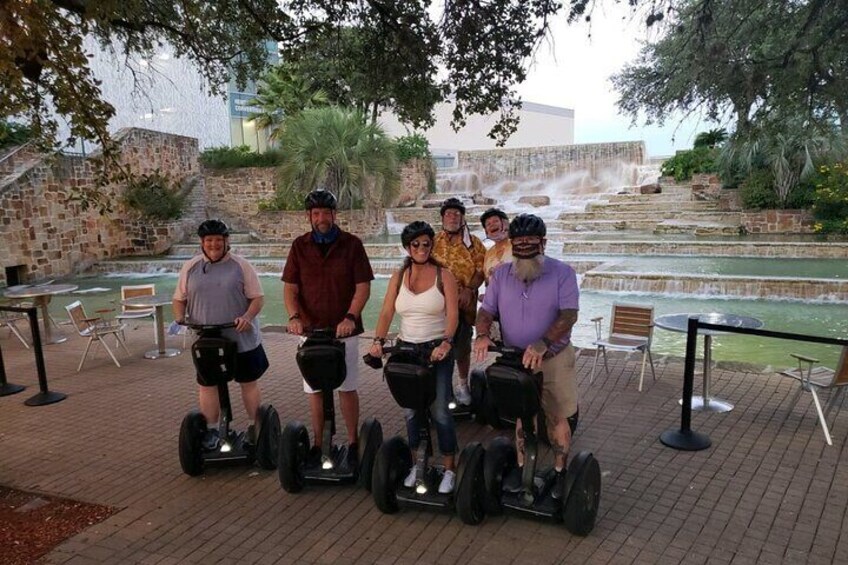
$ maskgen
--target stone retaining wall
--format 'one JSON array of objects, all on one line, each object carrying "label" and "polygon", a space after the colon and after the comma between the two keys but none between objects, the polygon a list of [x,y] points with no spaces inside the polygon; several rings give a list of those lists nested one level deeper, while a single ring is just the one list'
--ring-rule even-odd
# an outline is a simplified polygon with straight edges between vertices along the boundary
[{"label": "stone retaining wall", "polygon": [[458,151],[458,169],[476,173],[484,185],[503,180],[549,179],[564,177],[570,173],[588,173],[594,182],[604,186],[616,183],[632,186],[638,182],[638,171],[637,166],[645,162],[646,150],[643,142],[610,143],[468,151]]},{"label": "stone retaining wall", "polygon": [[811,213],[805,210],[765,210],[754,212],[742,212],[742,224],[748,233],[761,234],[781,234],[814,233],[814,220]]},{"label": "stone retaining wall", "polygon": [[[47,278],[60,277],[83,270],[98,260],[117,256],[160,253],[166,250],[172,242],[183,238],[193,219],[159,224],[139,219],[120,204],[124,185],[110,185],[100,189],[112,198],[116,208],[114,214],[102,215],[96,210],[84,210],[80,203],[70,200],[70,188],[94,188],[94,169],[91,159],[58,154],[41,158],[15,178],[0,187],[0,267],[0,283],[6,283],[6,268],[17,268],[23,282],[33,282]],[[195,139],[139,129],[121,130],[115,137],[121,149],[121,163],[136,174],[159,172],[179,182],[198,173],[197,143]]]}]

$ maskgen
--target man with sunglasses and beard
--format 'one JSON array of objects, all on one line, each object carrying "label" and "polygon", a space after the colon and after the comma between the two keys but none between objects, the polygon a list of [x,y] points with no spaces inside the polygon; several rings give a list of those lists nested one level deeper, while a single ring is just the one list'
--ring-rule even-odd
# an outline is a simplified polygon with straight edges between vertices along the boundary
[{"label": "man with sunglasses and beard", "polygon": [[[337,205],[336,197],[327,190],[319,188],[309,193],[305,200],[306,215],[312,229],[292,242],[282,276],[284,283],[284,301],[289,320],[287,325],[288,333],[301,336],[305,329],[335,328],[337,338],[345,344],[347,375],[339,390],[340,407],[347,428],[349,441],[348,463],[352,468],[356,465],[359,411],[358,382],[359,352],[357,336],[364,331],[361,314],[370,295],[370,281],[375,278],[361,239],[341,230],[335,222]],[[309,398],[314,443],[310,452],[310,458],[320,458],[324,425],[322,392],[313,390],[304,379],[303,387]]]},{"label": "man with sunglasses and beard", "polygon": [[[484,300],[476,321],[477,337],[474,344],[476,362],[483,361],[492,342],[490,333],[494,319],[499,316],[504,345],[525,349],[522,364],[529,370],[543,373],[541,403],[555,456],[556,485],[553,492],[555,497],[561,496],[564,488],[564,471],[572,434],[576,428],[578,417],[577,389],[574,349],[570,341],[572,327],[577,320],[579,307],[579,291],[575,272],[569,265],[544,255],[546,226],[538,216],[522,213],[509,224],[509,237],[512,243],[513,262],[496,267],[488,284]],[[521,489],[521,467],[524,462],[524,445],[521,421],[516,423],[519,470],[504,480],[505,488]]]},{"label": "man with sunglasses and beard", "polygon": [[466,405],[471,404],[471,397],[468,385],[471,351],[471,338],[477,307],[477,291],[484,279],[483,268],[486,250],[480,239],[471,234],[465,221],[466,208],[460,200],[452,197],[445,200],[441,206],[442,231],[435,236],[432,258],[451,272],[457,281],[458,289],[459,323],[455,337],[454,353],[460,381],[454,392],[457,402]]}]

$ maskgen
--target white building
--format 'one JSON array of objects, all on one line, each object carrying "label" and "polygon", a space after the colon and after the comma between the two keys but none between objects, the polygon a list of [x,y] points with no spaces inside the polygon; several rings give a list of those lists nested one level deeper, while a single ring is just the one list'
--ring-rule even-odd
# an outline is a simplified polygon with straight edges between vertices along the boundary
[{"label": "white building", "polygon": [[[130,61],[120,54],[105,52],[93,41],[88,41],[85,48],[94,55],[89,61],[94,76],[101,80],[102,97],[114,106],[116,112],[109,125],[112,131],[127,127],[140,127],[197,138],[201,149],[213,147],[247,145],[260,152],[267,147],[267,139],[263,132],[257,132],[250,117],[250,107],[246,105],[255,92],[255,84],[251,83],[241,93],[233,83],[228,85],[226,98],[210,96],[207,83],[190,61],[176,57],[167,47],[148,60]],[[469,116],[466,126],[455,133],[450,125],[453,104],[446,102],[435,107],[436,125],[422,133],[427,137],[434,154],[442,165],[451,167],[456,151],[496,148],[495,141],[487,136],[497,116]],[[570,109],[524,102],[517,131],[510,137],[505,147],[520,147],[574,144],[574,112]],[[391,136],[402,136],[408,134],[408,128],[399,122],[395,114],[385,113],[378,119]],[[269,60],[276,60],[274,43],[268,42]]]}]

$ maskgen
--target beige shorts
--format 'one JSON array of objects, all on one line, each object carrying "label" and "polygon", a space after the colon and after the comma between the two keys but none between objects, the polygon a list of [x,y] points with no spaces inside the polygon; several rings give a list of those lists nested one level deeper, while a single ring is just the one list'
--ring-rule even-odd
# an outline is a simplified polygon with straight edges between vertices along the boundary
[{"label": "beige shorts", "polygon": [[578,394],[575,365],[575,349],[570,343],[566,348],[550,359],[544,360],[542,364],[543,384],[541,403],[549,425],[553,427],[556,423],[576,414],[578,407]]},{"label": "beige shorts", "polygon": [[[359,355],[359,336],[351,336],[353,337],[342,338],[338,341],[345,343],[345,353],[346,377],[341,386],[337,390],[344,392],[356,391],[358,387],[359,367],[360,356]],[[317,392],[308,385],[305,379],[302,379],[304,393],[313,394]],[[305,341],[305,338],[300,341]]]}]

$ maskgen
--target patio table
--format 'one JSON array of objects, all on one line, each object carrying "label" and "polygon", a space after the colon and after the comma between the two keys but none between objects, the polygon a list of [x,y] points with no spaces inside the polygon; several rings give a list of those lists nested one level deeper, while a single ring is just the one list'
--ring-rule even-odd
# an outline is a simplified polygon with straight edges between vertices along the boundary
[{"label": "patio table", "polygon": [[164,318],[164,306],[172,304],[172,297],[161,295],[141,295],[143,296],[130,297],[121,301],[121,304],[132,307],[155,307],[155,319],[157,343],[157,349],[147,351],[143,356],[148,359],[157,359],[165,357],[173,357],[181,354],[181,350],[174,348],[165,348],[165,341]]},{"label": "patio table", "polygon": [[[757,329],[763,326],[763,321],[753,317],[712,312],[713,313],[683,313],[666,315],[655,318],[654,323],[657,327],[670,331],[686,333],[688,329],[688,321],[690,317],[697,316],[699,321],[712,324],[730,325],[736,327]],[[707,412],[727,412],[733,410],[733,406],[730,402],[710,396],[711,374],[711,352],[712,336],[724,333],[720,331],[701,329],[697,331],[704,336],[703,396],[692,396],[692,409]]]},{"label": "patio table", "polygon": [[41,310],[42,316],[42,322],[44,329],[44,344],[55,344],[65,342],[69,338],[60,332],[54,334],[52,326],[56,323],[49,314],[48,307],[53,295],[69,293],[76,290],[79,286],[71,284],[51,284],[31,285],[21,286],[5,290],[4,297],[12,299],[32,299],[35,306]]}]

